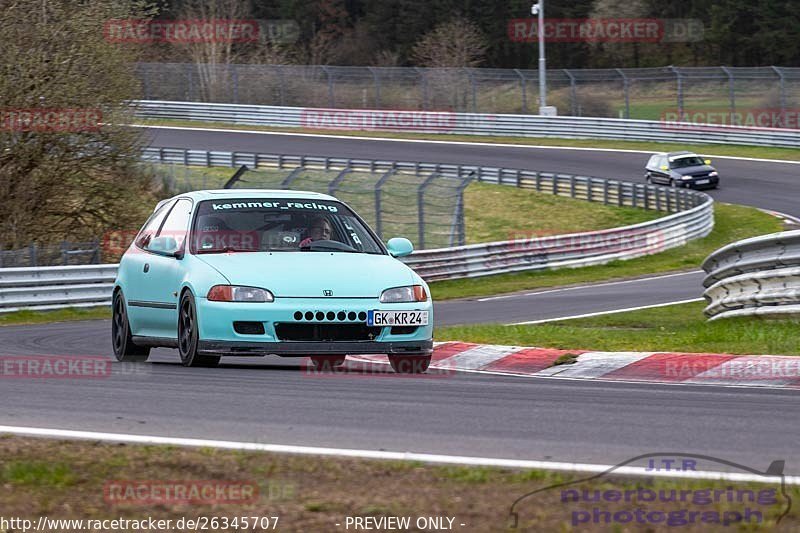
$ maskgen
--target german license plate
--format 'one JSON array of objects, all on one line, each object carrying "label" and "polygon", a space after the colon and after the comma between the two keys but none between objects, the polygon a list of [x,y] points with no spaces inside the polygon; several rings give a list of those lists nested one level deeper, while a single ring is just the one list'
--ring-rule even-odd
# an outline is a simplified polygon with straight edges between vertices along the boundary
[{"label": "german license plate", "polygon": [[423,326],[428,325],[428,311],[389,311],[369,310],[367,318],[367,326]]},{"label": "german license plate", "polygon": [[697,180],[695,183],[699,185],[706,184],[710,183],[708,179],[703,179],[701,180]]}]

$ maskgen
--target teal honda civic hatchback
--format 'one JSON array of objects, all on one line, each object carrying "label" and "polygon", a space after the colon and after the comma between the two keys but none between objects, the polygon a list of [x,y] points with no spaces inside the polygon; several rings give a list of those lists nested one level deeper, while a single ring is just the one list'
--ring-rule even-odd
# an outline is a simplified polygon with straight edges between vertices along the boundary
[{"label": "teal honda civic hatchback", "polygon": [[343,365],[346,354],[386,354],[395,372],[425,372],[432,354],[433,308],[427,283],[398,259],[414,251],[410,240],[393,237],[384,245],[366,223],[346,205],[333,197],[313,192],[233,189],[190,192],[160,202],[121,259],[113,293],[112,341],[115,357],[121,361],[145,361],[152,347],[176,347],[185,366],[216,366],[222,356],[310,356],[317,369]]}]

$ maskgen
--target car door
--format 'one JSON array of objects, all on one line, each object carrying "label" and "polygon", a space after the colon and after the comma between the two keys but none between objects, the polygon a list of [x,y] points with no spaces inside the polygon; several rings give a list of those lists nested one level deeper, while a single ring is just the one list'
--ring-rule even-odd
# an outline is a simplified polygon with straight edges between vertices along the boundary
[{"label": "car door", "polygon": [[177,339],[177,313],[179,285],[183,276],[183,261],[181,256],[174,255],[184,249],[192,212],[193,204],[189,198],[178,199],[167,215],[157,234],[147,244],[144,264],[142,266],[142,284],[140,290],[142,299],[137,303],[148,311],[142,320],[144,336]]},{"label": "car door", "polygon": [[668,158],[667,156],[659,156],[656,167],[654,176],[656,182],[667,185],[670,183],[670,178]]},{"label": "car door", "polygon": [[149,271],[152,254],[147,251],[147,245],[158,233],[165,219],[175,202],[171,201],[162,206],[153,213],[144,225],[137,236],[132,247],[126,253],[121,263],[120,268],[121,279],[124,279],[123,292],[127,305],[128,317],[132,335],[137,336],[144,335],[149,326],[148,321],[150,317],[149,308],[145,305],[146,299],[147,280],[149,279],[149,272],[145,272],[145,264]]}]

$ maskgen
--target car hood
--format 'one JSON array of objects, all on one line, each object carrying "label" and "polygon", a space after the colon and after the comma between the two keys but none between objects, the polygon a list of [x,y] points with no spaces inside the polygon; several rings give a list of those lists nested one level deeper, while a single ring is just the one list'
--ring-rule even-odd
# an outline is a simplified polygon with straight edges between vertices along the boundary
[{"label": "car hood", "polygon": [[391,256],[383,255],[331,252],[248,252],[242,253],[202,254],[195,256],[216,269],[228,279],[231,284],[264,288],[269,290],[277,297],[323,297],[326,291],[332,291],[332,297],[353,297],[376,298],[387,288],[410,285],[416,282],[415,274],[409,267]]},{"label": "car hood", "polygon": [[699,165],[677,169],[671,169],[674,173],[682,176],[686,176],[705,175],[715,170],[714,167],[707,165]]}]

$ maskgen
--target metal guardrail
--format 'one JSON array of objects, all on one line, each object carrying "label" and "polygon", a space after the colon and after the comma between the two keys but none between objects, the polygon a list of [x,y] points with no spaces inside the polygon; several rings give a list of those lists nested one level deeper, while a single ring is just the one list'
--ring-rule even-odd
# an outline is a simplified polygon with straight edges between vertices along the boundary
[{"label": "metal guardrail", "polygon": [[0,312],[9,312],[23,309],[42,310],[70,307],[87,307],[111,304],[111,293],[117,270],[117,264],[105,264],[100,265],[11,268],[0,269]]},{"label": "metal guardrail", "polygon": [[[713,199],[706,194],[684,189],[668,188],[601,178],[489,167],[296,156],[285,156],[245,153],[209,152],[182,149],[150,148],[144,152],[145,159],[156,162],[173,162],[191,165],[227,166],[252,165],[253,169],[289,165],[331,169],[344,168],[384,171],[432,172],[457,177],[473,176],[478,181],[533,190],[611,205],[637,207],[671,213],[662,218],[621,228],[557,236],[535,237],[524,236],[506,241],[418,251],[403,260],[428,281],[474,277],[500,273],[593,265],[655,253],[684,244],[690,240],[707,235],[713,228]],[[100,265],[81,267],[44,267],[28,269],[0,269],[0,312],[24,308],[41,309],[109,304],[117,265]]]},{"label": "metal guardrail", "polygon": [[438,133],[467,135],[614,139],[682,143],[727,144],[785,147],[800,147],[800,130],[699,124],[691,123],[583,117],[499,114],[495,115],[482,114],[416,111],[327,109],[188,102],[142,100],[130,103],[135,107],[136,116],[143,119],[167,119],[262,126],[369,131],[389,131],[423,133]]},{"label": "metal guardrail", "polygon": [[711,254],[702,265],[707,275],[704,281],[704,295],[708,303],[704,313],[712,320],[729,317],[770,315],[775,316],[800,314],[800,231],[795,230],[751,238],[730,244]]}]

